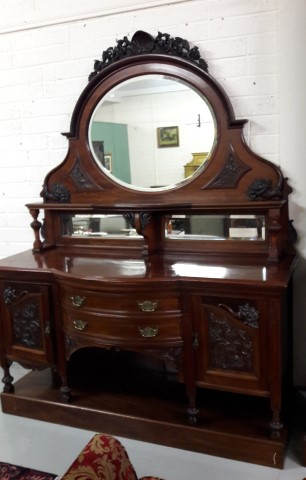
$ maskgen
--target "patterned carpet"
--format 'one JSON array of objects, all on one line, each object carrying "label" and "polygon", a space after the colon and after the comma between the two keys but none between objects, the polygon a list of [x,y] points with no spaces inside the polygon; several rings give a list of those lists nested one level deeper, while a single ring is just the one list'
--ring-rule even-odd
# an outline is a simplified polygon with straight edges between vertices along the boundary
[{"label": "patterned carpet", "polygon": [[56,475],[47,473],[27,468],[19,466],[9,464],[9,463],[0,462],[0,479],[3,480],[53,480],[58,476]]}]

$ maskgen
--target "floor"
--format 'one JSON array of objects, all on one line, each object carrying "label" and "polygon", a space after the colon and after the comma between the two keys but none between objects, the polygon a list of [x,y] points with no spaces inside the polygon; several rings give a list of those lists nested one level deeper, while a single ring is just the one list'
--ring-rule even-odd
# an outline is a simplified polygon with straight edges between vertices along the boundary
[{"label": "floor", "polygon": [[[281,470],[199,454],[118,437],[126,449],[139,477],[146,475],[155,475],[167,480],[203,480],[207,479],[220,480],[256,480],[302,480],[306,475],[306,468],[299,464],[302,433],[297,430],[294,437],[290,443],[284,469]],[[61,476],[66,470],[83,447],[95,432],[77,429],[5,414],[0,411],[0,460],[57,474]],[[12,372],[15,381],[28,372],[18,365],[13,365]]]}]

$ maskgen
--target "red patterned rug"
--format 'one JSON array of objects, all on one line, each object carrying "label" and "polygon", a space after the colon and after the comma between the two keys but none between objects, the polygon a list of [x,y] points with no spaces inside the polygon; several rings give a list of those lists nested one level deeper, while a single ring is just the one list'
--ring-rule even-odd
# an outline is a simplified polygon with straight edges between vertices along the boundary
[{"label": "red patterned rug", "polygon": [[0,462],[0,479],[3,480],[53,480],[58,477],[56,475],[47,473],[19,466],[9,464],[9,463]]}]

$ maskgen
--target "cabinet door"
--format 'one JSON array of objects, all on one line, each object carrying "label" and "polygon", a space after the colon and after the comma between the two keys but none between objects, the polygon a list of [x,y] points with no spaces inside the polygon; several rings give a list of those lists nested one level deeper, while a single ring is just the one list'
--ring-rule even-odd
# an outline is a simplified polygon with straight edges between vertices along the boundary
[{"label": "cabinet door", "polygon": [[17,361],[26,365],[39,367],[42,364],[46,364],[50,363],[52,359],[50,313],[49,285],[29,283],[7,282],[2,285],[2,305],[3,303],[2,325],[6,355],[9,359]]},{"label": "cabinet door", "polygon": [[211,295],[207,296],[197,295],[193,299],[194,341],[196,369],[196,381],[198,385],[231,391],[261,395],[269,395],[268,350],[268,343],[269,331],[267,323],[268,302],[257,298],[248,299],[230,296],[217,296]]}]

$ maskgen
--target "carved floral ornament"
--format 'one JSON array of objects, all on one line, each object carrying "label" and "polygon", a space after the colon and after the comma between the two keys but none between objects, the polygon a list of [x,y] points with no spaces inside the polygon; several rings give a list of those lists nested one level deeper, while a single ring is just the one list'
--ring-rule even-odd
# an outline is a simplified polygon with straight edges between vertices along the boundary
[{"label": "carved floral ornament", "polygon": [[159,32],[155,38],[143,31],[137,31],[130,41],[125,35],[123,39],[117,40],[117,45],[114,47],[110,47],[102,53],[102,59],[94,61],[94,69],[89,76],[89,81],[110,64],[127,57],[134,55],[138,55],[151,53],[166,54],[186,59],[196,64],[207,73],[208,71],[208,66],[205,60],[201,58],[197,45],[191,48],[188,41],[179,37],[172,37],[168,34]]},{"label": "carved floral ornament", "polygon": [[3,292],[3,298],[6,305],[10,305],[15,303],[20,299],[29,293],[27,290],[22,291],[19,293],[17,293],[15,289],[10,286],[9,286],[5,288]]}]

